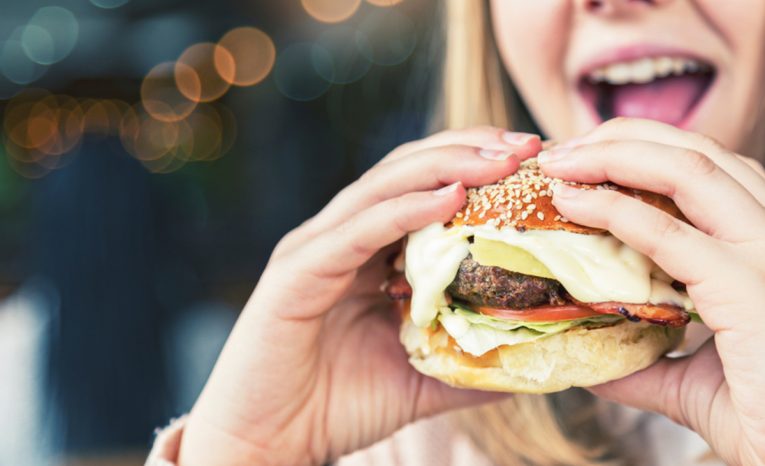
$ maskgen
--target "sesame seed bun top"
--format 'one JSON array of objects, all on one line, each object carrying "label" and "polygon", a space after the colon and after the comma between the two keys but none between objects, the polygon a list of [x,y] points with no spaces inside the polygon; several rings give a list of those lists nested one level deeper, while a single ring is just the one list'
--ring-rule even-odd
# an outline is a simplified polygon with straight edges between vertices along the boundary
[{"label": "sesame seed bun top", "polygon": [[605,189],[614,190],[647,203],[664,211],[677,218],[685,220],[682,214],[670,198],[654,193],[619,186],[611,183],[595,184],[582,184],[549,177],[543,174],[538,166],[536,157],[523,162],[517,172],[493,184],[468,189],[466,203],[451,221],[451,225],[491,225],[499,229],[514,228],[520,231],[529,230],[563,230],[575,233],[588,234],[603,233],[603,230],[575,224],[561,215],[552,204],[552,186],[559,182],[582,189]]}]

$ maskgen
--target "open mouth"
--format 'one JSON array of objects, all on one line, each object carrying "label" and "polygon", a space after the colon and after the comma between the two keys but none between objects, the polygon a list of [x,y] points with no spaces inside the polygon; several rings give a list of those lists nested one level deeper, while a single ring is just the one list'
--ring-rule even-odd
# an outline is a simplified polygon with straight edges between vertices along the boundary
[{"label": "open mouth", "polygon": [[589,70],[579,78],[578,88],[584,100],[590,108],[592,114],[602,121],[619,116],[653,119],[678,126],[688,121],[711,87],[717,72],[712,64],[696,59],[664,56],[640,58],[636,60],[612,63]]}]

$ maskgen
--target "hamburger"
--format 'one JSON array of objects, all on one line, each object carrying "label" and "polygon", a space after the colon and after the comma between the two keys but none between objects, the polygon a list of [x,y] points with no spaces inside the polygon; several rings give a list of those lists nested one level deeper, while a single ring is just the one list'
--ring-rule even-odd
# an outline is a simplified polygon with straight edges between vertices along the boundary
[{"label": "hamburger", "polygon": [[595,185],[574,183],[546,177],[533,158],[524,162],[517,172],[491,185],[468,189],[465,204],[448,224],[433,224],[409,235],[398,270],[384,286],[388,296],[397,301],[402,315],[400,337],[413,367],[452,386],[510,392],[549,393],[575,386],[586,387],[617,379],[647,367],[680,343],[694,308],[682,284],[674,281],[647,257],[626,245],[608,232],[573,223],[561,215],[552,205],[552,185],[562,182],[583,189],[612,189],[641,200],[678,218],[685,219],[668,197],[606,183]]}]

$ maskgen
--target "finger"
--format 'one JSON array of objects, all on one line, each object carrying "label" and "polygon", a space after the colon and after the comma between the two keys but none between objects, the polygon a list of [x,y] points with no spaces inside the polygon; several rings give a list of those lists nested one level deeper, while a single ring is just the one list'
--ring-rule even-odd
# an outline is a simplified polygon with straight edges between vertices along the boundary
[{"label": "finger", "polygon": [[[646,369],[619,380],[589,388],[594,394],[613,401],[644,410],[654,411],[667,416],[679,424],[689,427],[707,439],[711,439],[711,413],[725,408],[729,401],[728,391],[720,360],[715,349],[714,343],[711,339],[693,356],[676,360],[670,359],[663,359]],[[717,452],[724,455],[732,452]],[[724,428],[735,428],[731,425]]]},{"label": "finger", "polygon": [[488,150],[470,146],[455,145],[429,148],[392,162],[374,167],[336,196],[330,203],[317,217],[316,227],[320,229],[336,224],[353,214],[377,202],[399,196],[408,192],[436,189],[460,181],[467,187],[484,185],[493,182],[516,171],[519,164],[518,157],[509,152]]},{"label": "finger", "polygon": [[[527,133],[512,132],[499,128],[486,126],[457,130],[448,130],[437,133],[427,138],[404,144],[392,152],[373,168],[372,171],[382,166],[421,152],[438,151],[439,148],[451,146],[469,148],[474,152],[484,149],[496,151],[495,157],[511,153],[520,160],[534,156],[541,150],[542,144],[539,136]],[[358,202],[356,189],[349,186],[341,192],[320,214],[306,222],[282,239],[275,250],[275,255],[279,256],[293,249],[315,235],[349,217],[360,209],[370,205],[369,202]],[[356,203],[355,209],[348,210],[348,199]],[[415,178],[423,173],[410,172]],[[383,200],[379,193],[377,198],[370,196],[376,200]],[[448,177],[449,181],[441,184],[446,185],[452,181],[452,177]],[[418,189],[430,189],[436,186],[421,187]],[[387,187],[383,187],[382,194],[386,193]],[[388,197],[394,196],[388,191]],[[489,181],[495,181],[499,177]]]},{"label": "finger", "polygon": [[518,158],[509,152],[481,149],[477,147],[455,145],[451,146],[429,148],[391,162],[373,167],[358,180],[344,189],[316,216],[288,240],[289,244],[280,244],[279,253],[287,252],[313,236],[336,226],[362,210],[382,201],[400,196],[409,192],[431,190],[460,181],[466,186],[478,186],[493,182],[516,171],[519,164]]},{"label": "finger", "polygon": [[517,154],[521,160],[534,156],[541,148],[541,140],[539,136],[534,134],[508,131],[497,127],[484,126],[464,129],[441,131],[426,138],[403,144],[382,159],[380,163],[386,163],[429,148],[452,145],[467,145],[496,150],[505,151],[509,150]]},{"label": "finger", "polygon": [[725,258],[713,239],[684,222],[641,201],[611,190],[580,190],[560,183],[553,186],[553,204],[561,214],[574,222],[589,226],[606,229],[629,246],[651,258],[657,265],[674,278],[689,285],[694,285],[710,277],[712,273],[708,264],[723,263]]},{"label": "finger", "polygon": [[[289,298],[295,305],[279,307],[280,316],[289,319],[307,319],[321,315],[345,293],[359,267],[382,248],[401,239],[410,232],[415,231],[435,222],[444,223],[451,219],[464,202],[465,188],[458,182],[435,191],[409,193],[379,203],[358,213],[336,227],[326,231],[280,260],[277,269],[290,280],[280,280],[280,296]],[[284,283],[294,284],[285,288]]]},{"label": "finger", "polygon": [[738,158],[754,170],[761,178],[765,178],[765,169],[762,164],[758,161],[752,158],[739,155],[737,155]]},{"label": "finger", "polygon": [[449,386],[438,380],[418,374],[422,379],[421,395],[415,408],[413,420],[438,414],[447,411],[469,407],[487,403],[500,401],[513,395],[508,393],[494,392],[457,388]]},{"label": "finger", "polygon": [[560,213],[574,222],[607,230],[630,247],[647,256],[673,278],[688,285],[689,294],[706,325],[715,332],[739,328],[742,321],[750,322],[748,329],[755,333],[760,331],[762,321],[759,306],[743,306],[740,300],[730,300],[730,294],[721,294],[718,290],[742,290],[738,293],[749,299],[759,293],[762,287],[758,285],[759,275],[739,260],[733,251],[690,225],[660,210],[641,201],[611,190],[581,190],[557,183],[553,188],[553,204]]},{"label": "finger", "polygon": [[640,139],[673,146],[688,148],[707,155],[717,164],[751,192],[759,202],[765,204],[765,187],[759,174],[754,171],[751,166],[741,160],[712,138],[696,133],[685,131],[671,125],[652,120],[619,117],[610,120],[602,124],[586,135],[567,144],[580,144],[619,139]]},{"label": "finger", "polygon": [[617,140],[582,145],[572,148],[555,149],[540,153],[539,160],[543,171],[550,176],[587,183],[598,183],[609,181],[625,186],[654,192],[671,197],[689,220],[703,231],[713,236],[732,241],[745,241],[761,236],[765,223],[765,209],[746,189],[705,155],[697,151],[648,141],[632,140]]}]

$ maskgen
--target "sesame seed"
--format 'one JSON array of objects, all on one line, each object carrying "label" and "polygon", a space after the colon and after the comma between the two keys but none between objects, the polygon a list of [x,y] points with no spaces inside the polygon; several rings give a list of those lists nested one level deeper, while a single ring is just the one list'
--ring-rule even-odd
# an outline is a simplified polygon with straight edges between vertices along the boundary
[{"label": "sesame seed", "polygon": [[[551,184],[564,181],[543,175],[536,161],[532,159],[523,162],[516,173],[493,184],[475,188],[468,189],[465,209],[456,218],[462,218],[464,223],[479,224],[483,223],[500,228],[515,228],[520,230],[517,222],[525,220],[531,215],[536,215],[540,218],[540,205],[534,200],[552,196]],[[568,184],[576,184],[572,182],[564,182]]]},{"label": "sesame seed", "polygon": [[539,220],[542,221],[544,220],[544,214],[541,212],[537,212],[537,215],[536,215]]}]

